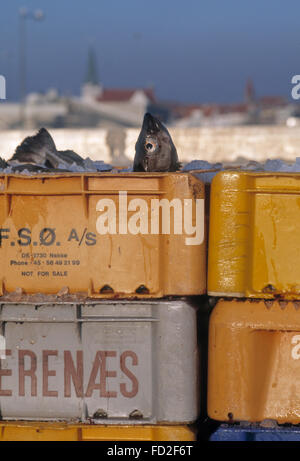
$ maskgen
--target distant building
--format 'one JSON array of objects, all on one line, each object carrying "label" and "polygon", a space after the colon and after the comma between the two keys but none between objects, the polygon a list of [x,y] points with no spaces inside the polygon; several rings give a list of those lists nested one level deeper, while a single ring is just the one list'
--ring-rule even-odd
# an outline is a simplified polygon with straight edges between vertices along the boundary
[{"label": "distant building", "polygon": [[[214,103],[198,104],[183,104],[159,101],[155,95],[154,88],[106,88],[102,83],[99,77],[98,68],[94,50],[91,46],[88,51],[86,73],[81,89],[80,96],[61,96],[56,89],[51,89],[44,93],[31,93],[26,97],[25,104],[4,102],[0,102],[0,129],[22,127],[33,129],[44,125],[50,128],[69,127],[100,127],[109,128],[113,130],[124,127],[140,127],[145,113],[150,112],[165,123],[180,127],[230,126],[256,124],[287,124],[298,105],[289,103],[281,96],[271,96],[257,97],[252,80],[248,79],[245,86],[244,95],[244,101],[237,104],[218,104]],[[295,116],[290,124],[295,123]]]},{"label": "distant building", "polygon": [[130,126],[135,127],[140,126],[144,114],[154,102],[155,98],[153,89],[118,89],[104,88],[100,85],[94,85],[86,82],[82,87],[81,96],[78,98],[72,97],[69,102],[69,114],[67,124],[74,125],[76,117],[79,123],[84,126]]},{"label": "distant building", "polygon": [[39,127],[43,125],[50,126],[56,126],[58,120],[67,118],[68,110],[64,99],[59,96],[57,90],[51,89],[44,94],[38,93],[30,93],[25,100],[25,104],[5,102],[0,104],[0,129],[4,129],[17,128],[21,126],[29,129]]},{"label": "distant building", "polygon": [[153,88],[134,88],[130,89],[120,88],[107,88],[99,81],[95,54],[91,48],[89,51],[86,77],[81,89],[81,94],[79,98],[72,98],[69,102],[69,115],[66,121],[67,126],[75,126],[79,124],[85,126],[95,126],[110,127],[127,126],[136,127],[140,126],[144,115],[150,109],[159,113],[166,119],[167,115],[165,109],[157,102]]},{"label": "distant building", "polygon": [[244,102],[236,104],[222,104],[174,105],[172,109],[173,119],[173,125],[183,127],[210,126],[230,126],[256,124],[285,124],[288,119],[295,109],[295,105],[288,102],[285,98],[278,96],[266,96],[257,98],[252,80],[248,79],[245,86],[244,97]]},{"label": "distant building", "polygon": [[17,103],[0,103],[0,129],[24,126],[28,128],[37,128],[43,125],[51,127],[140,127],[144,114],[150,108],[167,118],[166,112],[156,100],[153,88],[135,88],[131,89],[117,88],[105,88],[99,80],[95,52],[91,46],[88,52],[86,75],[81,88],[81,93],[79,97],[73,96],[68,97],[60,96],[56,90],[49,90],[45,94],[37,93],[32,93],[27,96],[24,105]]},{"label": "distant building", "polygon": [[260,124],[285,124],[287,120],[290,116],[294,110],[296,104],[291,104],[284,98],[280,96],[265,96],[258,99],[257,103],[259,110],[259,120]]}]

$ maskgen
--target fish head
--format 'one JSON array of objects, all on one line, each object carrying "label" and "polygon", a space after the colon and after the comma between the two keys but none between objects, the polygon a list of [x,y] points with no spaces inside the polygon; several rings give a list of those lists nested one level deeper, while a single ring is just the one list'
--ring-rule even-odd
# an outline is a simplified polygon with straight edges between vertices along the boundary
[{"label": "fish head", "polygon": [[165,126],[155,117],[148,113],[146,113],[144,117],[142,128],[136,144],[136,153],[134,163],[134,171],[146,171],[150,172],[161,171],[175,171],[175,164],[178,164],[178,159],[176,149],[169,133]]}]

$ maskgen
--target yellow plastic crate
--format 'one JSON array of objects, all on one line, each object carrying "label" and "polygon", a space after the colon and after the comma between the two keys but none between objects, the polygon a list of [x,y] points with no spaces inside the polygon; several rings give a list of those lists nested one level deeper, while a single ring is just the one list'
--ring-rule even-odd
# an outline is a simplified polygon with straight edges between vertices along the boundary
[{"label": "yellow plastic crate", "polygon": [[283,297],[287,299],[300,299],[300,174],[294,173],[262,173],[229,171],[218,173],[213,180],[211,191],[208,270],[208,293],[213,296],[243,297],[254,298],[268,298]]},{"label": "yellow plastic crate", "polygon": [[170,295],[196,295],[206,292],[206,249],[204,223],[204,184],[192,175],[185,173],[146,173],[112,174],[95,174],[23,175],[0,175],[0,294],[17,290],[29,294],[41,293],[48,294],[82,292],[93,298],[160,297]]},{"label": "yellow plastic crate", "polygon": [[106,426],[73,424],[37,422],[0,422],[0,441],[196,441],[195,431],[191,428],[187,426]]},{"label": "yellow plastic crate", "polygon": [[218,302],[211,315],[209,329],[208,380],[208,414],[213,419],[221,421],[241,421],[260,422],[264,420],[274,420],[280,423],[300,424],[300,322],[299,301],[272,301],[268,300],[254,301],[243,301],[239,300],[227,301],[223,299]]}]

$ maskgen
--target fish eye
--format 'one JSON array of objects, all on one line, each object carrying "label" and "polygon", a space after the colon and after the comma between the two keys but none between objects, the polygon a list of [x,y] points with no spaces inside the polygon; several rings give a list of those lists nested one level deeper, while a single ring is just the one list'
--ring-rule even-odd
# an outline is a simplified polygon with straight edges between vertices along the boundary
[{"label": "fish eye", "polygon": [[155,151],[157,148],[157,142],[153,139],[149,137],[145,142],[145,150],[150,153],[155,152]]}]

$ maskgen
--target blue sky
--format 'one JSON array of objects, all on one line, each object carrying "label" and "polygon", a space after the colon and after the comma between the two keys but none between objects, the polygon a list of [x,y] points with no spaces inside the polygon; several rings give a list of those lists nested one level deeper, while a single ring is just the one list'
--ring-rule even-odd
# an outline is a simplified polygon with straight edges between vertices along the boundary
[{"label": "blue sky", "polygon": [[105,87],[142,87],[153,84],[157,94],[161,99],[189,102],[234,102],[242,99],[246,79],[252,77],[258,95],[290,95],[292,74],[300,74],[300,0],[294,0],[22,0],[1,0],[0,5],[0,73],[6,77],[8,100],[17,99],[19,94],[18,53],[18,9],[25,6],[32,10],[41,8],[45,14],[45,20],[41,22],[28,21],[27,49],[28,53],[27,84],[28,90],[45,90],[50,87],[56,87],[66,93],[78,93],[85,73],[88,47],[91,42],[96,52],[100,78]]}]

